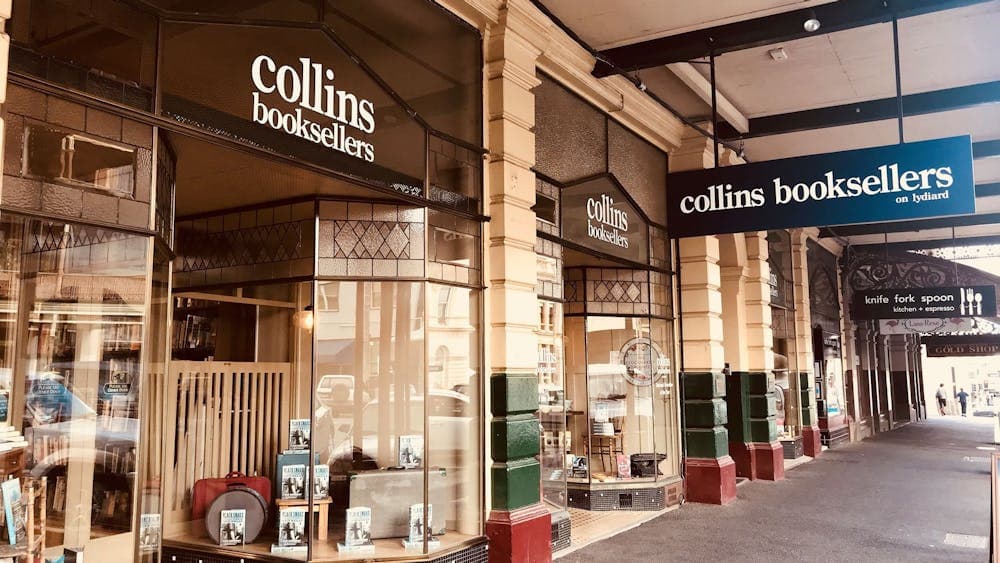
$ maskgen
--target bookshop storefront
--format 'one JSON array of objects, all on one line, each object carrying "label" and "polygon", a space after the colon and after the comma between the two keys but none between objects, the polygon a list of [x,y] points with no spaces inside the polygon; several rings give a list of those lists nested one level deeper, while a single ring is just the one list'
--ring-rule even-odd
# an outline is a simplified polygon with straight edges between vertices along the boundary
[{"label": "bookshop storefront", "polygon": [[543,430],[541,449],[543,497],[556,522],[567,507],[591,510],[658,510],[680,501],[678,402],[674,353],[671,258],[665,227],[666,155],[544,75],[536,89],[536,209],[539,312],[539,415]]},{"label": "bookshop storefront", "polygon": [[20,0],[13,5],[0,230],[0,397],[6,422],[23,436],[23,448],[9,451],[4,468],[25,480],[47,478],[45,545],[49,557],[75,547],[99,561],[434,559],[461,552],[464,561],[485,561],[482,421],[482,62],[480,34],[432,2],[412,2],[404,13],[390,0],[227,3],[210,6],[172,0],[113,1]]}]

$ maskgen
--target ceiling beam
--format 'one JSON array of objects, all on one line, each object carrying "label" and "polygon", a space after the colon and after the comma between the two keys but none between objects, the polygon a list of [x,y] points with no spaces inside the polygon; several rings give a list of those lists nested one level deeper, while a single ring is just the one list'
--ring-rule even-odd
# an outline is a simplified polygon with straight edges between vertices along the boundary
[{"label": "ceiling beam", "polygon": [[599,53],[598,62],[593,72],[595,76],[604,77],[619,71],[633,71],[706,57],[713,51],[716,55],[806,37],[815,34],[804,31],[803,23],[812,11],[821,23],[821,29],[824,34],[878,23],[891,21],[893,7],[899,18],[903,18],[980,3],[990,0],[892,0],[891,4],[883,0],[843,0],[808,8],[718,26],[608,49]]},{"label": "ceiling beam", "polygon": [[991,224],[1000,223],[1000,213],[981,214],[914,220],[838,226],[822,228],[821,233],[829,233],[824,236],[837,236],[842,237],[860,235],[918,231],[934,229]]},{"label": "ceiling beam", "polygon": [[977,159],[984,158],[988,158],[1000,156],[1000,140],[992,140],[988,141],[975,142],[972,146],[973,153],[973,157]]},{"label": "ceiling beam", "polygon": [[[720,128],[720,137],[727,139],[756,137],[891,119],[895,119],[898,114],[897,98],[893,97],[801,111],[751,118],[749,122],[750,133],[741,135],[734,129]],[[980,105],[1000,102],[1000,81],[996,81],[946,89],[905,95],[902,99],[904,117],[956,110]],[[1000,150],[992,141],[983,144],[979,149],[984,153]]]},{"label": "ceiling beam", "polygon": [[[1000,235],[988,235],[986,236],[949,238],[928,240],[899,242],[863,244],[851,245],[851,248],[861,250],[924,250],[944,248],[977,246],[986,245],[1000,244]],[[833,236],[826,230],[821,230],[820,237]]]},{"label": "ceiling beam", "polygon": [[[703,75],[690,63],[683,62],[667,64],[667,68],[704,102],[711,106],[712,102],[712,86],[710,80]],[[742,134],[749,132],[749,125],[747,117],[740,112],[730,100],[716,89],[716,98],[718,115],[727,122],[736,131]]]},{"label": "ceiling beam", "polygon": [[976,197],[983,197],[1000,196],[1000,182],[991,183],[979,184],[975,186],[975,191]]}]

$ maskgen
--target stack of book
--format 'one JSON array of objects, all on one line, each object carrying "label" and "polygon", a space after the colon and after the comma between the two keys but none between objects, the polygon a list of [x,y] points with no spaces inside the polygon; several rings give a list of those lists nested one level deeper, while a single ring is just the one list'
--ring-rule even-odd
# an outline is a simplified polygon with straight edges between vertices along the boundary
[{"label": "stack of book", "polygon": [[19,448],[27,447],[28,443],[20,432],[15,428],[8,424],[4,423],[0,425],[0,452],[4,452]]}]

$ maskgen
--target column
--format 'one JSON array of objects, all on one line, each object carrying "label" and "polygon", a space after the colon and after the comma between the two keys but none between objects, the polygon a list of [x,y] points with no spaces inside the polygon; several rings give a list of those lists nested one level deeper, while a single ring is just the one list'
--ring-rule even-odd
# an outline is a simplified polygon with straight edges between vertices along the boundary
[{"label": "column", "polygon": [[539,52],[526,37],[541,33],[520,3],[510,3],[502,9],[498,23],[486,31],[486,86],[489,159],[486,175],[489,206],[487,268],[489,311],[488,325],[490,378],[490,451],[493,463],[489,473],[490,511],[485,530],[490,540],[489,561],[493,563],[551,561],[551,522],[549,512],[540,501],[539,426],[535,417],[538,405],[536,363],[537,337],[535,331],[537,320],[535,241],[535,215],[531,208],[535,202],[534,155],[534,99],[530,90],[538,84],[534,69]]},{"label": "column", "polygon": [[[6,100],[8,73],[9,54],[10,38],[8,34],[2,32],[4,23],[10,19],[11,14],[12,0],[0,0],[0,104],[4,104]],[[0,117],[0,140],[5,138],[5,121]],[[0,142],[0,162],[2,162],[4,148]],[[0,189],[2,189],[2,175],[0,175]]]},{"label": "column", "polygon": [[920,339],[919,335],[913,335],[911,352],[913,356],[915,393],[915,403],[918,415],[918,419],[927,419],[927,411],[925,401],[924,379],[922,367],[922,359]]},{"label": "column", "polygon": [[797,372],[799,386],[801,419],[804,455],[815,457],[821,453],[821,440],[816,403],[816,398],[813,369],[812,331],[809,298],[807,251],[808,233],[806,229],[794,229],[790,231],[792,243],[792,272],[794,288],[796,352],[793,358],[789,358],[789,369]]},{"label": "column", "polygon": [[[684,399],[685,429],[686,501],[725,504],[736,499],[736,466],[728,451],[726,392],[726,383],[723,372],[725,361],[724,353],[719,239],[714,236],[680,239],[678,256],[680,275],[679,281],[683,361],[681,377]],[[688,128],[679,148],[671,154],[671,171],[700,169],[712,166],[711,141]]]},{"label": "column", "polygon": [[893,415],[893,422],[902,423],[910,422],[916,419],[916,413],[913,407],[910,373],[910,360],[908,346],[908,335],[891,335],[887,337],[890,366],[890,378],[892,382],[894,410]]},{"label": "column", "polygon": [[747,376],[748,407],[747,426],[748,433],[746,442],[753,461],[753,478],[771,480],[784,479],[784,448],[777,439],[776,418],[776,404],[774,378],[773,333],[771,326],[771,318],[768,252],[766,232],[745,233],[745,244],[747,253],[746,268],[746,340],[749,359]]}]

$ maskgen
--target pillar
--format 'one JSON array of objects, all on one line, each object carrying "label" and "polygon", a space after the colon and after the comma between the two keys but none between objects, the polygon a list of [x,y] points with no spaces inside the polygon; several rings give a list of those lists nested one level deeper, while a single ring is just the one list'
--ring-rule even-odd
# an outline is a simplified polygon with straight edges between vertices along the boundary
[{"label": "pillar", "polygon": [[[11,17],[12,0],[0,0],[0,105],[4,104],[6,100],[8,74],[9,58],[10,36],[6,33],[2,32],[4,23]],[[0,116],[0,140],[5,138],[5,121]],[[0,141],[0,162],[2,162],[4,148]],[[0,175],[0,184],[2,184],[2,175]]]},{"label": "pillar", "polygon": [[893,418],[893,423],[906,423],[916,420],[916,413],[912,396],[910,369],[909,335],[900,334],[887,336],[890,371],[890,377],[892,384],[894,409]]},{"label": "pillar", "polygon": [[717,237],[711,236],[682,239],[679,245],[679,258],[681,266],[680,284],[683,331],[684,370],[682,374],[684,397],[686,459],[686,500],[693,502],[725,504],[735,499],[736,468],[728,448],[726,389],[722,335],[720,273],[718,265],[719,247]]},{"label": "pillar", "polygon": [[809,300],[809,282],[807,255],[807,243],[810,229],[794,229],[790,231],[792,250],[792,274],[794,287],[796,352],[794,358],[789,358],[789,369],[795,371],[798,378],[799,390],[800,417],[802,426],[803,452],[806,456],[817,457],[821,452],[821,439],[818,418],[813,370],[812,330]]},{"label": "pillar", "polygon": [[[681,314],[683,363],[681,377],[684,396],[685,479],[686,501],[727,505],[736,498],[736,466],[728,451],[726,386],[723,370],[726,361],[723,337],[720,255],[719,239],[713,236],[680,239],[678,256],[680,274],[679,285]],[[711,141],[690,129],[686,129],[680,147],[670,154],[671,171],[677,171],[712,167]]]},{"label": "pillar", "polygon": [[486,175],[489,206],[487,269],[489,309],[488,327],[490,370],[490,453],[493,461],[489,474],[490,511],[485,530],[490,541],[489,562],[494,563],[551,561],[551,518],[540,497],[539,428],[536,418],[538,407],[536,359],[532,352],[537,349],[537,317],[535,243],[535,179],[532,170],[535,154],[533,128],[535,115],[532,88],[538,84],[534,68],[540,51],[526,38],[541,33],[521,3],[511,2],[501,10],[499,21],[486,31],[486,85],[489,158]]},{"label": "pillar", "polygon": [[[766,233],[755,232],[728,236],[733,238],[724,240],[735,245],[733,250],[721,252],[723,259],[730,263],[733,257],[738,257],[741,265],[727,265],[722,268],[723,309],[726,351],[732,372],[727,378],[727,391],[729,451],[736,464],[737,475],[751,479],[779,480],[784,478],[784,447],[777,441],[776,418],[776,405],[773,368],[773,333],[771,327],[769,272]],[[737,294],[734,299],[727,299],[727,283],[734,285],[729,291]],[[739,314],[733,310],[734,305],[740,308]]]}]

